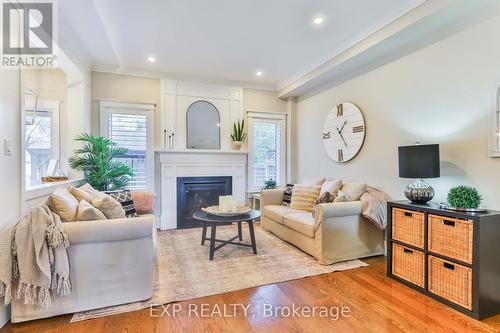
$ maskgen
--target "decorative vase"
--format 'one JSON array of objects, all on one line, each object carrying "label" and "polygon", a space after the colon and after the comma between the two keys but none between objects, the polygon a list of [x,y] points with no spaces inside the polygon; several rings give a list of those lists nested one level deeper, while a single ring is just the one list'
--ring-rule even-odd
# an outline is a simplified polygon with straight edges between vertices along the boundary
[{"label": "decorative vase", "polygon": [[241,150],[243,143],[242,141],[232,141],[231,146],[232,149],[235,150]]},{"label": "decorative vase", "polygon": [[431,200],[434,196],[434,190],[429,184],[422,180],[415,180],[415,181],[407,185],[405,191],[405,195],[408,199],[414,203],[425,204]]}]

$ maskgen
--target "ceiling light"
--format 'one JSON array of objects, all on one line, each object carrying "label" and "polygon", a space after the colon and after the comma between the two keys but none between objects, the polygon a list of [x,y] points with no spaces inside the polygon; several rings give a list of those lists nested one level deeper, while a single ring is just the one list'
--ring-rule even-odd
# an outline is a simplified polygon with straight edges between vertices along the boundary
[{"label": "ceiling light", "polygon": [[263,74],[263,72],[261,71],[257,71],[256,74],[256,76],[261,77]]},{"label": "ceiling light", "polygon": [[149,56],[147,59],[148,61],[152,63],[156,62],[156,58],[152,56]]},{"label": "ceiling light", "polygon": [[314,25],[318,25],[316,26],[323,24],[325,22],[325,18],[321,16],[318,16],[313,19],[313,21]]}]

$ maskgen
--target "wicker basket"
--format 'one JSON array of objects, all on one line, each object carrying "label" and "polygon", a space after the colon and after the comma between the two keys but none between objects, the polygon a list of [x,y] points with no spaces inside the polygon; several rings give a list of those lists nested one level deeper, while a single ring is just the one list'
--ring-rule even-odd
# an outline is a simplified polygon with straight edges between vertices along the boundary
[{"label": "wicker basket", "polygon": [[467,263],[472,264],[473,250],[473,223],[469,221],[434,215],[429,215],[428,238],[428,250],[441,255]]},{"label": "wicker basket", "polygon": [[424,266],[425,262],[424,255],[422,252],[393,243],[392,262],[392,274],[399,277],[420,287],[424,288],[425,275]]},{"label": "wicker basket", "polygon": [[396,208],[393,208],[392,213],[393,218],[392,229],[392,238],[399,241],[424,249],[424,213]]},{"label": "wicker basket", "polygon": [[467,267],[431,256],[428,257],[428,289],[432,293],[472,311],[472,269]]}]

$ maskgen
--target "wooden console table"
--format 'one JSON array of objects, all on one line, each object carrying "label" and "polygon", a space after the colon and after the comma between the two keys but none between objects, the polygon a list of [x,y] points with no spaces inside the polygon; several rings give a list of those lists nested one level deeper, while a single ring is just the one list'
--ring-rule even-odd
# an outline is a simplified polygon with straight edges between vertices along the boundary
[{"label": "wooden console table", "polygon": [[388,202],[388,254],[387,275],[411,287],[476,319],[487,318],[500,312],[500,212],[494,211],[478,214],[472,214],[441,209],[438,204],[414,204],[407,201]]}]

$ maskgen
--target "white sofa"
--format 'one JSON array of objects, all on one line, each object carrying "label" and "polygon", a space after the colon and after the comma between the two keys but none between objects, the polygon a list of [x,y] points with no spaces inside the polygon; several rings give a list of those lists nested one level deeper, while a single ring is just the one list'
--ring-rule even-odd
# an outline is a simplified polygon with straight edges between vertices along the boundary
[{"label": "white sofa", "polygon": [[374,224],[361,215],[362,207],[361,201],[327,203],[318,205],[314,218],[310,212],[293,209],[282,205],[284,189],[274,189],[261,191],[261,208],[262,212],[261,223],[263,229],[271,232],[283,240],[292,244],[317,259],[320,264],[326,265],[342,261],[384,254],[384,232],[376,228]]},{"label": "white sofa", "polygon": [[63,224],[71,244],[68,250],[72,291],[68,296],[60,297],[52,297],[52,306],[45,309],[38,306],[25,305],[20,301],[14,299],[12,303],[11,320],[14,323],[127,303],[149,299],[153,295],[154,281],[154,269],[156,234],[155,220],[153,215],[143,215],[136,218],[79,222],[70,222]]}]

